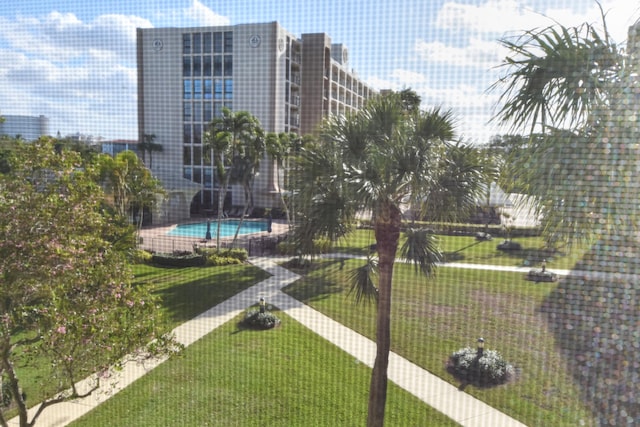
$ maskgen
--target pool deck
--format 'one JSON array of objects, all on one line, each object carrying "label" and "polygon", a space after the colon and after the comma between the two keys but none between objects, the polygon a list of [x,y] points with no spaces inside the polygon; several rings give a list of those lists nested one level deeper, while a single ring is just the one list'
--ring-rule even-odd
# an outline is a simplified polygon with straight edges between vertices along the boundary
[{"label": "pool deck", "polygon": [[[216,247],[216,239],[214,236],[210,241],[203,238],[172,236],[167,234],[179,224],[172,224],[163,226],[145,227],[140,230],[140,235],[142,242],[139,247],[153,252],[159,252],[168,253],[176,251],[192,251],[194,246],[201,247]],[[263,240],[271,238],[276,238],[287,233],[288,227],[285,220],[273,220],[271,233],[266,231],[242,235],[238,235],[238,242],[242,245],[247,245],[250,241]],[[221,237],[220,239],[222,248],[227,247],[232,241],[234,237]],[[181,224],[205,222],[202,220],[196,220],[192,221],[186,221]],[[256,219],[245,219],[245,222],[256,221]],[[215,227],[212,227],[212,231],[215,235]],[[261,222],[265,219],[259,219]]]}]

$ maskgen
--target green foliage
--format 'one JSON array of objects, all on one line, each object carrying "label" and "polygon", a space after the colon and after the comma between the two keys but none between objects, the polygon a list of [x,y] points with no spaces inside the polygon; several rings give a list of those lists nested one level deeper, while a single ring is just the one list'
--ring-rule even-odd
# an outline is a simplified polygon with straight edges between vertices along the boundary
[{"label": "green foliage", "polygon": [[311,254],[323,254],[331,252],[333,245],[332,241],[328,238],[324,237],[320,237],[312,240],[312,244],[303,249],[304,248],[299,248],[299,244],[294,239],[282,241],[278,243],[276,249],[279,254],[284,255],[297,255],[300,253],[306,253],[311,250]]},{"label": "green foliage", "polygon": [[489,387],[504,384],[515,377],[515,369],[495,350],[484,350],[481,357],[478,356],[478,350],[468,347],[455,351],[449,358],[447,364],[447,369],[452,375],[465,384],[471,384],[478,387]]},{"label": "green foliage", "polygon": [[155,253],[152,257],[152,263],[160,266],[177,267],[183,268],[186,267],[203,266],[205,263],[205,259],[202,255],[193,253],[182,254]]},{"label": "green foliage", "polygon": [[214,254],[206,257],[205,266],[223,266],[228,265],[241,264],[242,262],[237,258],[229,256],[225,256]]},{"label": "green foliage", "polygon": [[148,251],[140,249],[135,249],[130,252],[130,259],[131,263],[136,264],[148,264],[152,263],[153,254]]},{"label": "green foliage", "polygon": [[[20,379],[14,368],[18,358],[26,354],[37,356],[50,370],[45,380],[54,385],[56,392],[72,388],[71,398],[79,394],[74,385],[76,380],[90,375],[106,366],[115,364],[125,355],[143,351],[158,354],[172,350],[172,341],[165,341],[157,327],[156,301],[145,285],[133,286],[131,273],[127,267],[124,247],[118,247],[104,236],[123,235],[118,223],[105,215],[102,206],[104,195],[97,181],[98,174],[95,165],[82,159],[79,153],[67,150],[56,151],[52,138],[43,138],[30,144],[19,143],[11,160],[9,172],[0,176],[0,275],[3,279],[0,295],[3,316],[0,325],[0,359],[19,412],[26,417],[26,407],[20,391]],[[147,344],[154,341],[167,344],[150,349]]]},{"label": "green foliage", "polygon": [[269,311],[260,312],[260,309],[252,308],[246,312],[244,318],[241,323],[243,326],[255,329],[270,329],[280,325],[281,321],[276,315]]},{"label": "green foliage", "polygon": [[219,250],[215,248],[199,248],[194,249],[196,253],[202,255],[205,259],[205,266],[218,266],[240,264],[246,262],[248,259],[248,253],[246,249],[240,248],[232,248]]}]

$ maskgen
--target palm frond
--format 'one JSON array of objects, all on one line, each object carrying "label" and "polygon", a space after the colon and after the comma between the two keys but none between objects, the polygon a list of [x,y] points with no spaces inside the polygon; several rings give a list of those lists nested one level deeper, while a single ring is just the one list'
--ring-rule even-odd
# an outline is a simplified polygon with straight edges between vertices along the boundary
[{"label": "palm frond", "polygon": [[375,284],[375,278],[377,275],[378,268],[376,259],[372,257],[367,257],[367,263],[350,271],[349,277],[350,289],[348,293],[349,296],[353,295],[356,304],[373,302],[377,302],[378,296],[378,290]]},{"label": "palm frond", "polygon": [[400,252],[402,257],[413,264],[415,268],[427,276],[433,274],[437,263],[441,261],[442,255],[439,249],[436,236],[427,230],[422,228],[418,229],[412,229],[405,230],[406,240],[402,247]]}]

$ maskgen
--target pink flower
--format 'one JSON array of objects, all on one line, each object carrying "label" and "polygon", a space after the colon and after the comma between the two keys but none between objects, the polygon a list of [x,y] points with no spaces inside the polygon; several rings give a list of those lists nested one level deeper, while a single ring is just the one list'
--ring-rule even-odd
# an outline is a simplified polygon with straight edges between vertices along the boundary
[{"label": "pink flower", "polygon": [[64,326],[59,326],[56,330],[57,333],[62,334],[66,334],[66,327]]}]

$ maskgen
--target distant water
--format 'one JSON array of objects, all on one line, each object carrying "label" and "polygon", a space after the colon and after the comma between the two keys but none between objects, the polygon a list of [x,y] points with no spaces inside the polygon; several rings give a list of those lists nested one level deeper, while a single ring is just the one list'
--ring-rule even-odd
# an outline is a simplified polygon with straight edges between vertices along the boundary
[{"label": "distant water", "polygon": [[[167,233],[168,236],[190,237],[201,238],[205,238],[207,230],[207,222],[201,222],[203,223],[183,224],[179,225]],[[239,235],[249,234],[267,231],[268,227],[268,221],[255,221],[244,221],[239,231]],[[230,219],[222,221],[220,229],[220,237],[234,237],[240,220]],[[210,221],[210,232],[213,239],[216,239],[217,225],[217,221]]]}]

